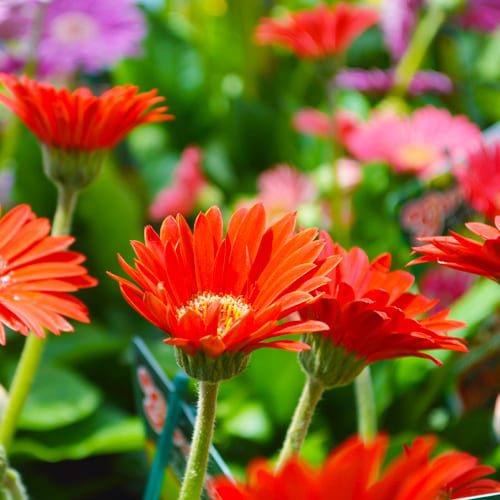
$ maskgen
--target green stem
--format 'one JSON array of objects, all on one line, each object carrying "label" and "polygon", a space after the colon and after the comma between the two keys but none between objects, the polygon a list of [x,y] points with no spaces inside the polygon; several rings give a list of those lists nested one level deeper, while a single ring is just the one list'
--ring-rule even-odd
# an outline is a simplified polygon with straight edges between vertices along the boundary
[{"label": "green stem", "polygon": [[9,393],[9,401],[0,426],[0,441],[7,451],[10,447],[15,431],[19,417],[32,384],[40,361],[42,356],[45,343],[44,339],[39,338],[31,333],[27,338],[19,361],[17,365],[13,380]]},{"label": "green stem", "polygon": [[396,68],[395,73],[395,83],[394,94],[399,95],[404,95],[421,65],[427,51],[433,40],[446,18],[446,12],[438,6],[431,5],[415,30],[408,49]]},{"label": "green stem", "polygon": [[358,376],[355,380],[355,392],[358,417],[358,432],[364,442],[368,442],[374,438],[377,432],[377,418],[375,400],[370,369],[368,365]]},{"label": "green stem", "polygon": [[71,226],[79,192],[78,191],[59,184],[57,185],[58,195],[57,206],[52,225],[52,235],[55,236],[70,234]]},{"label": "green stem", "polygon": [[301,449],[306,436],[317,405],[325,389],[322,383],[318,380],[311,377],[308,377],[304,387],[287,432],[286,437],[277,462],[276,468],[279,469],[293,456],[299,453]]},{"label": "green stem", "polygon": [[190,453],[179,497],[179,500],[194,500],[200,498],[203,487],[208,461],[210,445],[212,441],[215,420],[216,406],[219,383],[205,382],[199,381],[199,389],[198,408]]},{"label": "green stem", "polygon": [[[27,338],[19,361],[14,376],[9,392],[9,400],[2,420],[0,423],[0,442],[6,450],[10,447],[16,428],[19,417],[35,377],[43,352],[46,340],[37,337],[31,333]],[[51,234],[55,236],[69,234],[70,227],[78,192],[66,190],[64,187],[59,187],[57,208],[54,217]]]}]

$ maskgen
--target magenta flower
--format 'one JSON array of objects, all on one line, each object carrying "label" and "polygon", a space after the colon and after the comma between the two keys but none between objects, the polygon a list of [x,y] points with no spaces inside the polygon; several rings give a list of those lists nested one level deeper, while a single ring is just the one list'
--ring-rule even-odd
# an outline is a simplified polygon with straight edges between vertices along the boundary
[{"label": "magenta flower", "polygon": [[0,46],[0,73],[14,73],[22,69],[25,65],[25,61],[8,52],[4,50]]},{"label": "magenta flower", "polygon": [[500,24],[500,0],[469,0],[464,12],[458,17],[459,24],[465,28],[476,29],[486,32],[494,32]]},{"label": "magenta flower", "polygon": [[383,0],[381,5],[380,22],[385,43],[394,60],[397,61],[402,57],[406,50],[418,19],[419,10],[423,4],[423,0]]},{"label": "magenta flower", "polygon": [[412,173],[423,178],[430,178],[447,170],[450,164],[462,158],[479,147],[482,138],[480,129],[464,116],[452,116],[447,110],[427,106],[417,110],[410,116],[399,116],[383,114],[376,114],[367,122],[356,127],[347,137],[346,145],[353,156],[362,162],[371,162],[380,161],[388,163],[398,173]]},{"label": "magenta flower", "polygon": [[[357,90],[363,92],[386,93],[390,91],[394,84],[394,71],[391,69],[387,70],[377,69],[370,70],[356,69],[345,69],[340,71],[335,79],[335,83],[338,87]],[[434,71],[419,71],[414,77],[410,85],[409,90],[410,94],[417,95],[429,92],[446,94],[452,91],[453,84],[449,77],[442,73]]]},{"label": "magenta flower", "polygon": [[476,278],[471,274],[453,269],[441,267],[435,267],[425,272],[421,278],[420,283],[420,289],[422,294],[432,299],[439,299],[439,306],[435,311],[446,308],[450,306],[463,295],[467,292],[474,282]]},{"label": "magenta flower", "polygon": [[47,5],[43,19],[43,30],[37,53],[39,67],[43,74],[72,73],[79,69],[88,72],[96,72],[114,65],[123,58],[137,55],[140,51],[140,42],[145,34],[145,23],[141,12],[134,4],[133,0],[53,0]]},{"label": "magenta flower", "polygon": [[178,165],[174,173],[171,184],[159,192],[155,198],[149,209],[149,213],[152,219],[157,220],[161,220],[168,216],[177,214],[188,215],[193,211],[200,193],[206,185],[206,180],[203,173],[201,164],[202,160],[202,150],[194,145],[185,149],[182,154]]},{"label": "magenta flower", "polygon": [[5,41],[16,39],[28,33],[33,22],[37,7],[43,3],[43,0],[0,0],[0,40]]}]

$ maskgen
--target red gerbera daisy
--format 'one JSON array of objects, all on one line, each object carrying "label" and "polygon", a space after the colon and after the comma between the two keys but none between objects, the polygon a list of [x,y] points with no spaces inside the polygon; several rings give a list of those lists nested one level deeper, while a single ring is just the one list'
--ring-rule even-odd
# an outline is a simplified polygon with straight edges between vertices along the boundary
[{"label": "red gerbera daisy", "polygon": [[500,482],[481,478],[494,472],[493,468],[479,464],[476,458],[468,454],[454,451],[444,453],[433,459],[429,457],[437,442],[433,436],[420,437],[389,465],[385,472],[381,470],[389,439],[384,435],[380,435],[367,444],[357,437],[351,438],[334,450],[320,469],[314,469],[297,457],[293,457],[276,473],[269,464],[262,460],[256,461],[249,467],[247,484],[235,483],[225,477],[217,478],[211,482],[210,492],[211,498],[217,500],[331,500],[333,491],[335,500],[432,500],[440,498],[458,498],[471,495],[500,491]]},{"label": "red gerbera daisy", "polygon": [[0,81],[5,85],[12,95],[0,94],[0,101],[15,113],[45,146],[71,150],[88,151],[112,148],[137,126],[145,123],[163,121],[173,119],[172,115],[165,114],[167,107],[150,108],[165,98],[157,96],[157,90],[152,90],[145,93],[138,93],[138,87],[132,85],[116,86],[99,96],[94,96],[88,88],[78,88],[72,92],[65,88],[57,89],[51,85],[32,80],[24,76],[19,78],[9,74],[0,74]]},{"label": "red gerbera daisy", "polygon": [[334,244],[328,234],[322,232],[320,237],[327,243],[317,262],[319,266],[326,257],[337,256],[342,257],[342,261],[330,274],[331,281],[318,291],[324,294],[319,301],[303,309],[300,313],[302,318],[325,322],[330,329],[315,336],[305,336],[307,342],[311,344],[312,351],[301,353],[301,361],[306,371],[328,387],[350,383],[367,364],[386,359],[408,356],[425,357],[439,364],[436,359],[423,351],[441,349],[467,351],[461,339],[447,336],[441,333],[463,326],[461,322],[447,319],[448,309],[425,316],[440,301],[429,299],[422,295],[407,292],[414,282],[414,277],[406,271],[390,271],[391,258],[389,254],[383,254],[370,262],[365,252],[358,247],[346,252],[339,244]]},{"label": "red gerbera daisy", "polygon": [[377,14],[373,10],[357,7],[349,4],[341,3],[331,7],[323,4],[314,9],[295,12],[282,19],[263,18],[256,29],[256,41],[264,46],[269,44],[282,46],[294,52],[297,56],[307,58],[319,58],[338,54],[348,49],[353,41],[366,30],[377,22]]},{"label": "red gerbera daisy", "polygon": [[81,254],[66,249],[75,239],[68,236],[49,236],[50,224],[46,218],[37,218],[28,205],[20,205],[11,210],[0,219],[0,344],[5,344],[5,326],[24,335],[31,331],[39,338],[45,338],[44,328],[59,336],[60,332],[74,330],[65,317],[88,323],[89,319],[87,310],[83,303],[67,293],[94,286],[98,282],[88,275],[86,268],[81,266],[86,258]]},{"label": "red gerbera daisy", "polygon": [[496,281],[500,281],[500,215],[495,218],[495,227],[482,223],[470,222],[465,224],[468,229],[484,241],[480,241],[465,237],[451,230],[450,236],[439,236],[419,238],[419,240],[428,244],[413,248],[414,252],[422,254],[422,256],[410,262],[409,265],[421,263],[436,262],[446,267],[484,276]]},{"label": "red gerbera daisy", "polygon": [[465,164],[460,164],[454,169],[454,173],[459,181],[460,187],[464,197],[476,211],[492,219],[500,213],[500,139],[497,142],[489,146],[484,144],[476,151],[469,156]]},{"label": "red gerbera daisy", "polygon": [[327,282],[326,274],[338,263],[340,256],[332,256],[319,265],[314,262],[325,244],[315,239],[318,231],[312,228],[295,233],[295,215],[289,214],[265,230],[265,210],[260,203],[248,209],[244,208],[234,212],[224,238],[221,212],[216,206],[197,216],[193,233],[181,215],[164,219],[159,236],[149,225],[145,231],[145,243],[131,242],[137,257],[134,268],[120,258],[123,269],[137,283],[115,276],[125,298],[132,307],[149,321],[170,335],[165,341],[176,346],[178,355],[184,356],[184,363],[191,363],[194,356],[208,362],[224,355],[245,355],[260,347],[273,347],[295,351],[309,348],[304,343],[290,340],[266,342],[269,338],[295,333],[320,331],[327,327],[321,322],[305,320],[277,323],[282,319],[315,300],[311,293]]}]

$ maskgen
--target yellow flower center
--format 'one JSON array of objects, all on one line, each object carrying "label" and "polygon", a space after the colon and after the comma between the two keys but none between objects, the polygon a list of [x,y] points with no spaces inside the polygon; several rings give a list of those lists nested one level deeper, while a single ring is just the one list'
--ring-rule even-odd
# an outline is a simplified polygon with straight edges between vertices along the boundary
[{"label": "yellow flower center", "polygon": [[177,320],[181,319],[189,310],[193,311],[205,320],[209,307],[214,304],[219,304],[219,314],[217,332],[218,335],[223,335],[232,327],[234,323],[249,312],[251,308],[244,300],[242,296],[236,297],[229,294],[217,294],[210,292],[203,292],[194,296],[184,305],[178,308],[177,313]]},{"label": "yellow flower center", "polygon": [[426,167],[434,161],[436,157],[435,152],[430,148],[424,145],[412,144],[408,144],[400,149],[397,156],[399,160],[411,169],[418,170]]}]

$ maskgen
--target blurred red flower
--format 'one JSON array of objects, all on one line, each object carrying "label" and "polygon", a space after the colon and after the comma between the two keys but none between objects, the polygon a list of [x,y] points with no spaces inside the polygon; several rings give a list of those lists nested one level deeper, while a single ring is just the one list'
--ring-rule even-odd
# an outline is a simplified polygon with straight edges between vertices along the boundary
[{"label": "blurred red flower", "polygon": [[325,244],[315,239],[318,230],[312,229],[295,232],[295,214],[288,214],[265,230],[266,215],[262,205],[258,204],[248,209],[239,209],[232,215],[224,238],[222,216],[217,206],[199,214],[192,232],[181,215],[164,219],[159,236],[149,225],[145,231],[145,243],[131,242],[137,257],[134,269],[120,257],[120,262],[124,270],[137,284],[120,277],[111,275],[119,282],[124,298],[139,314],[170,335],[165,342],[177,346],[190,356],[202,352],[212,359],[227,353],[248,353],[260,347],[272,347],[295,351],[307,349],[307,345],[297,341],[288,340],[265,342],[270,338],[294,333],[313,332],[326,329],[322,322],[304,320],[280,323],[286,316],[314,301],[312,292],[327,282],[326,274],[337,264],[340,257],[332,256],[319,265],[314,262]]},{"label": "blurred red flower", "polygon": [[138,88],[133,85],[116,86],[97,97],[88,88],[79,88],[71,92],[65,88],[57,89],[49,84],[30,79],[24,76],[19,78],[9,74],[0,74],[0,81],[10,91],[11,97],[0,93],[0,101],[19,117],[43,144],[49,147],[67,150],[86,151],[109,149],[113,147],[137,126],[146,123],[163,121],[173,119],[172,115],[166,114],[167,106],[149,109],[165,99],[156,95],[156,90],[138,94]]},{"label": "blurred red flower", "polygon": [[350,438],[332,452],[320,469],[314,469],[298,457],[291,458],[277,473],[263,460],[254,461],[249,467],[247,484],[236,483],[225,477],[214,478],[210,486],[210,497],[215,500],[329,500],[333,498],[337,500],[434,500],[441,498],[460,498],[466,496],[500,491],[500,482],[482,478],[494,472],[493,468],[479,464],[476,458],[466,453],[455,451],[445,452],[434,458],[429,457],[436,444],[436,439],[432,436],[419,437],[382,471],[382,467],[388,444],[388,436],[380,435],[366,445],[357,437]]},{"label": "blurred red flower", "polygon": [[451,230],[450,236],[439,236],[419,238],[425,245],[413,247],[413,251],[422,255],[409,263],[409,265],[421,263],[436,262],[446,267],[484,276],[496,281],[500,281],[500,215],[495,218],[495,227],[483,223],[471,222],[465,224],[468,229],[481,238],[481,241],[465,237]]},{"label": "blurred red flower", "polygon": [[278,45],[293,51],[298,57],[311,58],[318,58],[335,55],[346,51],[354,40],[366,30],[377,22],[378,17],[375,11],[344,3],[340,3],[332,7],[323,4],[313,9],[294,12],[281,19],[263,18],[257,27],[255,36],[258,43],[265,45]]},{"label": "blurred red flower", "polygon": [[500,140],[489,146],[484,144],[476,151],[470,154],[465,164],[459,164],[454,170],[454,174],[458,179],[460,187],[464,197],[476,211],[492,219],[496,216],[500,214]]},{"label": "blurred red flower", "polygon": [[322,232],[320,237],[326,244],[316,263],[320,266],[324,259],[337,256],[342,258],[341,262],[329,275],[332,281],[319,289],[318,293],[324,294],[320,300],[300,311],[302,319],[312,319],[326,323],[330,328],[315,337],[332,342],[333,347],[353,356],[360,365],[358,372],[366,364],[381,360],[405,356],[414,356],[430,359],[439,364],[437,360],[423,351],[438,349],[446,349],[458,351],[467,351],[461,339],[441,334],[464,325],[460,322],[447,319],[448,310],[443,310],[431,315],[425,315],[440,301],[429,299],[422,295],[408,292],[414,281],[413,274],[402,270],[390,271],[391,259],[390,254],[382,254],[371,262],[366,254],[362,249],[355,247],[348,251],[333,243],[329,235]]},{"label": "blurred red flower", "polygon": [[44,327],[58,336],[63,331],[73,331],[74,329],[65,317],[88,323],[88,313],[84,304],[69,294],[83,288],[94,287],[98,281],[88,275],[86,268],[80,265],[85,261],[84,255],[66,249],[75,239],[68,236],[49,236],[50,224],[46,218],[37,218],[28,205],[19,205],[8,212],[0,220],[0,344],[6,345],[5,326],[26,336],[31,330],[38,338],[45,338]]}]

